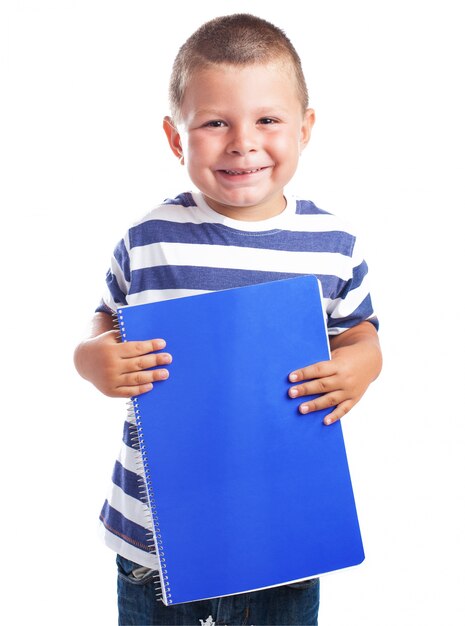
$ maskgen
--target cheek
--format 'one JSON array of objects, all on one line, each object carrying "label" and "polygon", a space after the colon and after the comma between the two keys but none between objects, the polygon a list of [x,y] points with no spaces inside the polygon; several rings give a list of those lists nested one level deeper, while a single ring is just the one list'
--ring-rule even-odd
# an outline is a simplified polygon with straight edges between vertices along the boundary
[{"label": "cheek", "polygon": [[273,150],[282,157],[289,158],[300,153],[300,135],[292,133],[275,137],[273,143]]},{"label": "cheek", "polygon": [[212,138],[204,137],[200,137],[196,136],[189,139],[187,143],[187,152],[191,159],[194,158],[204,161],[208,160],[218,152],[218,141],[216,141]]},{"label": "cheek", "polygon": [[215,162],[214,156],[215,152],[211,142],[199,138],[195,138],[189,140],[186,144],[184,155],[185,164],[190,178],[196,184],[205,179],[205,176],[208,174]]}]

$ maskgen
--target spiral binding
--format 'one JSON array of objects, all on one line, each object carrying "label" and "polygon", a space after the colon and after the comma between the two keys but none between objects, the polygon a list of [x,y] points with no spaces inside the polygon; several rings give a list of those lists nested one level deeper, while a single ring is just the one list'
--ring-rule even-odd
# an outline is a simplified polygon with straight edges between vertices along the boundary
[{"label": "spiral binding", "polygon": [[[154,574],[154,583],[157,600],[164,600],[166,604],[173,604],[163,544],[152,484],[149,472],[147,456],[137,395],[128,400],[127,407],[129,430],[129,435],[132,446],[139,451],[137,466],[138,486],[141,501],[146,505],[146,514],[148,525],[153,529],[146,532],[148,546],[151,553],[159,558],[160,571]],[[115,327],[120,331],[120,341],[127,341],[122,312],[120,308],[114,315],[116,323]]]}]

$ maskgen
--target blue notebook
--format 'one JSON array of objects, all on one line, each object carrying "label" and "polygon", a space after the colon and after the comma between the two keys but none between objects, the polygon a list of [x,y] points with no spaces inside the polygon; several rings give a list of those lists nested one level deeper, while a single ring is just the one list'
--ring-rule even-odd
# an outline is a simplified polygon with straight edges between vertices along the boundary
[{"label": "blue notebook", "polygon": [[123,341],[163,337],[173,357],[168,380],[155,384],[151,392],[132,398],[144,468],[143,472],[154,532],[154,548],[161,558],[161,598],[168,605],[250,591],[283,584],[358,564],[365,558],[340,422],[324,427],[322,420],[327,411],[301,415],[297,409],[302,400],[288,398],[288,375],[293,370],[330,357],[318,279],[311,275],[154,303],[120,307],[117,313]]}]

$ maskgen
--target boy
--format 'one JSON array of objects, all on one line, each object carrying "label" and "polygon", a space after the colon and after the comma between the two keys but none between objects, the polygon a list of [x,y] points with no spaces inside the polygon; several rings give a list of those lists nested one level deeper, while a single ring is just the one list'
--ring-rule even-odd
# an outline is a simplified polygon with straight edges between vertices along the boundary
[{"label": "boy", "polygon": [[[313,203],[284,196],[284,188],[296,172],[300,154],[309,141],[315,114],[308,106],[308,97],[299,57],[283,31],[255,16],[239,14],[217,18],[203,25],[182,46],[175,60],[170,85],[171,116],[164,119],[164,129],[172,152],[185,165],[197,192],[180,194],[175,200],[167,200],[132,227],[116,248],[107,278],[107,291],[94,317],[91,336],[76,348],[75,361],[78,372],[107,396],[129,397],[150,391],[154,384],[169,377],[168,368],[149,369],[172,362],[162,337],[140,342],[119,343],[111,315],[118,305],[166,299],[285,278],[300,274],[317,274],[322,283],[332,355],[331,361],[305,366],[289,374],[289,397],[303,397],[299,409],[304,414],[326,407],[334,407],[324,421],[328,425],[349,412],[381,370],[381,355],[377,335],[377,322],[366,283],[367,267],[359,251],[356,238],[343,227],[334,216],[318,209]],[[319,579],[246,594],[167,607],[156,601],[152,572],[158,568],[157,557],[148,551],[145,523],[137,489],[136,462],[138,453],[131,439],[131,422],[125,426],[121,455],[114,468],[112,490],[100,516],[106,543],[118,553],[118,600],[120,624],[310,624],[318,624]],[[317,393],[322,394],[311,402],[304,397]]]}]

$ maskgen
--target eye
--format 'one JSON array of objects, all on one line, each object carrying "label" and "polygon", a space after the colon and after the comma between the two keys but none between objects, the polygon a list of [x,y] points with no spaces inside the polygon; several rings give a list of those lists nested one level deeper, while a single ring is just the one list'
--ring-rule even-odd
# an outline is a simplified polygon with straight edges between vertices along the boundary
[{"label": "eye", "polygon": [[277,120],[273,118],[267,117],[263,117],[258,120],[258,124],[267,125],[277,124]]},{"label": "eye", "polygon": [[224,122],[220,120],[212,120],[207,122],[203,125],[206,127],[215,128],[220,128],[226,126],[225,122]]}]

